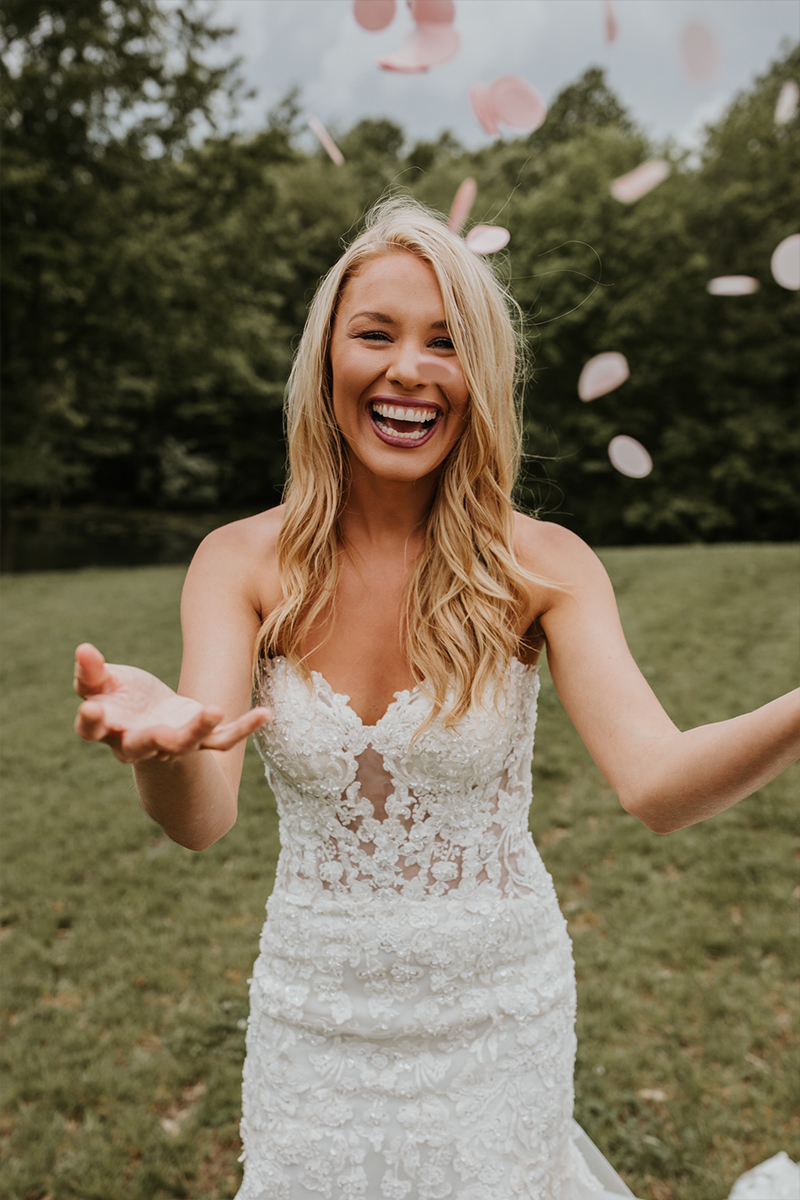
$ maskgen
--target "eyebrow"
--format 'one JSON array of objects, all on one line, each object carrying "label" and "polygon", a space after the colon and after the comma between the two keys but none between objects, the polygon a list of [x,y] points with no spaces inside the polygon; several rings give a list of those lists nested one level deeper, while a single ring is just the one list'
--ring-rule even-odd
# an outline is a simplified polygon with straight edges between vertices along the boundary
[{"label": "eyebrow", "polygon": [[[383,324],[391,326],[397,324],[392,317],[384,313],[376,311],[362,311],[357,313],[351,318],[351,322],[363,318]],[[431,324],[431,328],[447,330],[448,326],[446,321],[438,321]]]}]

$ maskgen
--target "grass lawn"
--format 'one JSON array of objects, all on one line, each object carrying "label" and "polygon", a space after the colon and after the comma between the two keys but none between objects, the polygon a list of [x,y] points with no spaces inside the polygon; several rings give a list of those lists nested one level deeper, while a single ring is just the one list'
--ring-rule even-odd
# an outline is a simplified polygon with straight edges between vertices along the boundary
[{"label": "grass lawn", "polygon": [[[10,1200],[219,1200],[233,1196],[239,1180],[237,1123],[249,976],[278,851],[275,809],[252,748],[248,748],[239,823],[221,842],[199,856],[168,841],[138,806],[129,773],[104,747],[84,746],[72,734],[71,662],[75,643],[92,639],[113,660],[133,661],[176,683],[180,653],[177,612],[182,569],[161,567],[6,577],[3,581],[4,879],[2,922],[5,1104],[0,1194]],[[553,876],[574,940],[579,986],[577,1117],[640,1196],[649,1200],[723,1200],[738,1173],[782,1148],[799,1160],[797,1014],[797,768],[714,821],[659,839],[623,811],[597,772],[546,681],[537,742],[531,827]],[[730,717],[796,685],[798,658],[798,549],[791,546],[745,545],[604,550],[634,654],[671,716],[683,727]]]}]

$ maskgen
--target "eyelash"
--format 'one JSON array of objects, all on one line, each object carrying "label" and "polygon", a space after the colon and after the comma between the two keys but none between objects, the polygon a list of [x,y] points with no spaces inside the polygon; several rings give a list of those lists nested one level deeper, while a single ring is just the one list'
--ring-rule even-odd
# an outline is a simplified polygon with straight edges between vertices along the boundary
[{"label": "eyelash", "polygon": [[[357,337],[362,340],[369,340],[388,339],[388,335],[382,331],[374,330],[358,334]],[[455,349],[452,341],[449,337],[444,336],[434,339],[432,345],[434,348],[451,350]],[[437,345],[437,343],[445,343],[444,346]]]}]

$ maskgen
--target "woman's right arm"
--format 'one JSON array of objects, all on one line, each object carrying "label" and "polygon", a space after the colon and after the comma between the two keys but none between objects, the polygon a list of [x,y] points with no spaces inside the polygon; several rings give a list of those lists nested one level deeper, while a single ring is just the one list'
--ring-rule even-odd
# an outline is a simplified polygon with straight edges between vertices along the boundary
[{"label": "woman's right arm", "polygon": [[271,717],[267,709],[250,709],[252,651],[262,618],[253,569],[254,561],[264,565],[264,541],[254,538],[254,519],[218,529],[201,544],[187,574],[181,605],[184,653],[177,694],[150,674],[128,666],[107,665],[94,647],[83,645],[76,652],[76,690],[85,698],[76,721],[76,731],[87,740],[105,741],[122,761],[132,763],[142,805],[172,839],[193,850],[203,850],[227,832],[236,820],[238,792],[247,737]]}]

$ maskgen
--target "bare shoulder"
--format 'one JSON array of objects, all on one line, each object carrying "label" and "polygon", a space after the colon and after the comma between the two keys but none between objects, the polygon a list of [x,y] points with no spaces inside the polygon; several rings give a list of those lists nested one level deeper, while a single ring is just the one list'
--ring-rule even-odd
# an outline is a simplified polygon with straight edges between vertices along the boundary
[{"label": "bare shoulder", "polygon": [[560,601],[587,586],[596,586],[601,580],[607,585],[608,578],[605,569],[594,551],[577,535],[558,523],[533,518],[521,513],[514,513],[514,547],[520,565],[526,570],[546,581],[552,582],[556,587],[534,587],[540,613],[550,609]]},{"label": "bare shoulder", "polygon": [[281,505],[250,517],[244,518],[219,527],[208,534],[199,547],[197,553],[206,556],[239,557],[251,558],[255,555],[259,557],[277,555],[278,538],[283,520],[285,506]]},{"label": "bare shoulder", "polygon": [[285,508],[281,505],[255,515],[218,527],[205,537],[198,548],[192,562],[186,582],[211,583],[224,590],[235,590],[242,598],[246,598],[258,612],[263,613],[279,602],[281,591],[278,576],[278,540]]}]

